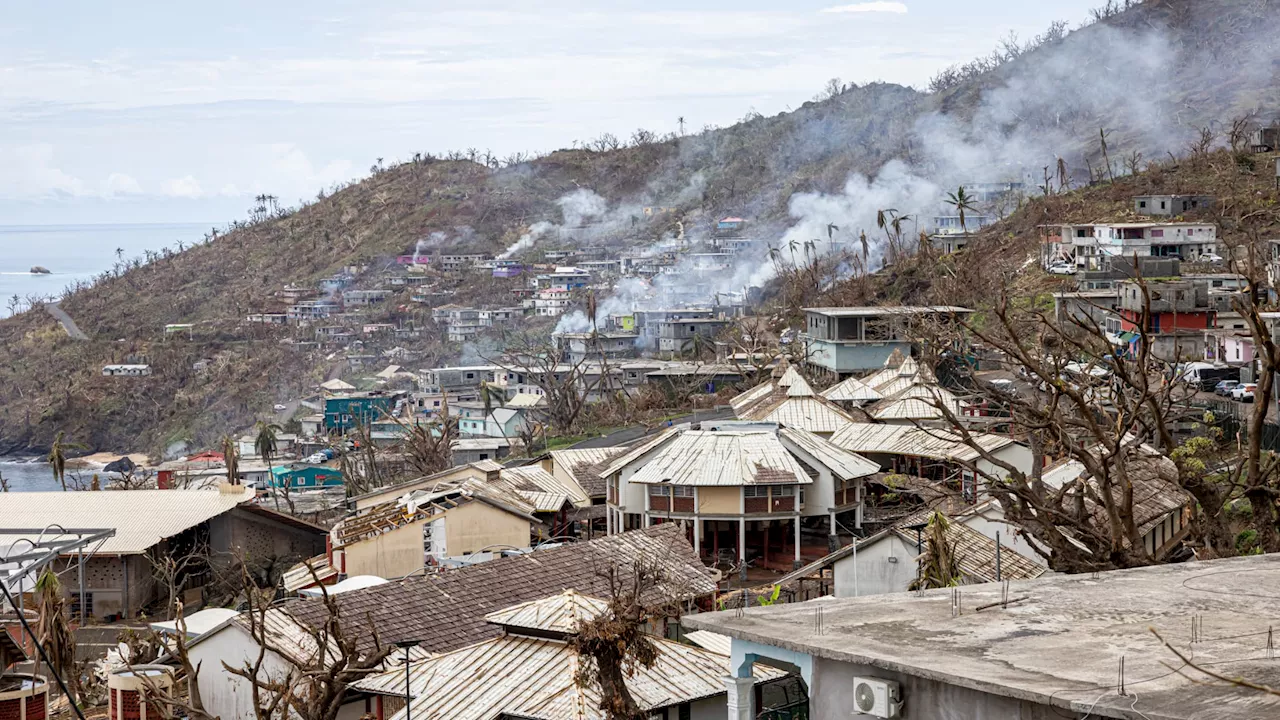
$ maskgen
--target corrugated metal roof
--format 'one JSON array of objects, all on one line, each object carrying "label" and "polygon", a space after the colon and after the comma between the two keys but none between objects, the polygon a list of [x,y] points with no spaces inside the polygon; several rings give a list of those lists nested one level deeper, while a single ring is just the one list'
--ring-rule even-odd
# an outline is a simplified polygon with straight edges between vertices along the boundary
[{"label": "corrugated metal roof", "polygon": [[338,571],[330,563],[326,554],[322,554],[301,563],[296,564],[285,572],[282,577],[282,582],[286,592],[292,594],[299,590],[316,584],[316,577],[322,582],[338,576]]},{"label": "corrugated metal roof", "polygon": [[726,431],[716,432],[691,430],[682,433],[658,452],[630,478],[630,482],[645,484],[664,484],[698,486],[736,486],[766,484],[809,484],[812,480],[774,433],[766,431]]},{"label": "corrugated metal roof", "polygon": [[788,388],[798,381],[807,385],[803,377],[795,368],[795,366],[788,366],[783,374],[777,381],[776,386],[783,388]]},{"label": "corrugated metal roof", "polygon": [[958,399],[949,391],[939,386],[930,385],[913,384],[866,409],[873,418],[880,420],[934,420],[946,418],[939,405],[945,407],[955,416],[960,416],[961,408]]},{"label": "corrugated metal roof", "polygon": [[790,385],[784,386],[779,381],[779,387],[786,387],[786,395],[789,397],[812,397],[816,394],[810,385],[804,378],[797,375]]},{"label": "corrugated metal roof", "polygon": [[[577,676],[581,661],[575,650],[565,642],[510,635],[486,641],[412,665],[410,671],[410,694],[415,697],[409,709],[414,717],[460,720],[487,720],[507,716],[555,720],[604,720],[599,686],[579,686]],[[643,710],[655,710],[722,694],[730,660],[724,655],[655,637],[657,656],[651,668],[637,665],[632,675],[625,679],[628,690]],[[353,683],[355,690],[399,696],[405,692],[403,669],[394,669]],[[758,683],[784,678],[784,672],[758,664],[753,673]],[[401,710],[392,720],[405,719],[407,711]]]},{"label": "corrugated metal roof", "polygon": [[730,400],[730,405],[736,412],[742,409],[762,400],[772,394],[775,389],[775,384],[771,381],[760,384],[753,388],[742,393]]},{"label": "corrugated metal roof", "polygon": [[783,428],[778,431],[782,437],[796,444],[802,450],[811,455],[824,465],[837,477],[843,480],[848,480],[872,475],[880,471],[879,465],[855,453],[845,450],[818,436],[799,428]]},{"label": "corrugated metal roof", "polygon": [[853,417],[830,401],[819,396],[809,397],[788,397],[772,403],[762,403],[738,413],[740,419],[761,422],[770,422],[792,427],[797,427],[815,433],[833,433],[850,423],[855,422]]},{"label": "corrugated metal roof", "polygon": [[686,632],[684,638],[702,648],[715,653],[727,656],[731,654],[731,647],[732,639],[728,636],[704,630]]},{"label": "corrugated metal roof", "polygon": [[608,610],[608,604],[603,600],[582,595],[573,589],[569,589],[557,595],[520,604],[486,615],[485,621],[509,628],[516,628],[550,632],[571,633],[576,632],[580,623],[594,619]]},{"label": "corrugated metal roof", "polygon": [[828,388],[820,394],[824,397],[835,402],[872,402],[882,399],[882,395],[862,381],[854,377],[850,377]]},{"label": "corrugated metal roof", "polygon": [[238,492],[224,493],[217,490],[122,490],[91,492],[18,492],[0,493],[0,526],[14,528],[41,528],[56,524],[66,528],[115,528],[116,536],[105,539],[97,554],[140,554],[162,541],[229,511],[254,497],[253,489],[241,487]]},{"label": "corrugated metal roof", "polygon": [[[967,461],[979,458],[979,453],[963,441],[960,435],[943,429],[923,429],[908,425],[898,425],[863,423],[851,423],[835,433],[830,439],[833,444],[850,451],[862,454],[883,454],[917,456],[941,460]],[[989,452],[1003,448],[1015,442],[1012,438],[991,434],[970,433],[971,437]]]},{"label": "corrugated metal roof", "polygon": [[[1166,457],[1146,452],[1138,452],[1127,459],[1126,475],[1133,490],[1133,515],[1139,534],[1144,535],[1161,522],[1171,513],[1190,503],[1191,497],[1176,484],[1177,471],[1173,461]],[[1042,474],[1042,480],[1046,486],[1057,489],[1070,482],[1087,475],[1084,464],[1072,458],[1046,468]],[[1105,509],[1091,497],[1086,497],[1086,508],[1101,521],[1105,522]],[[1089,477],[1088,481],[1096,493],[1102,491],[1096,478]],[[1122,491],[1121,484],[1117,480],[1110,491],[1117,497]]]},{"label": "corrugated metal roof", "polygon": [[522,491],[564,496],[576,506],[581,507],[591,505],[591,498],[582,488],[572,481],[563,481],[544,469],[539,465],[532,465],[502,469],[500,477]]},{"label": "corrugated metal roof", "polygon": [[[949,520],[945,535],[947,542],[953,546],[953,551],[960,569],[965,576],[977,582],[996,582],[996,541],[956,520]],[[1018,553],[1007,545],[1000,547],[1000,579],[1005,580],[1017,580],[1032,579],[1043,575],[1048,569]],[[896,534],[913,546],[917,541],[916,533],[898,529]]]},{"label": "corrugated metal roof", "polygon": [[681,430],[686,429],[687,425],[669,427],[658,434],[637,444],[629,451],[614,460],[600,472],[600,476],[608,478],[648,452],[673,439]]},{"label": "corrugated metal roof", "polygon": [[568,495],[564,493],[547,492],[528,490],[519,491],[520,496],[533,506],[536,512],[557,512],[563,509],[566,504],[572,504]]},{"label": "corrugated metal roof", "polygon": [[558,450],[550,453],[556,468],[562,469],[572,477],[589,497],[600,497],[605,495],[606,487],[601,472],[611,460],[626,453],[626,448],[606,447],[604,448],[590,448]]}]

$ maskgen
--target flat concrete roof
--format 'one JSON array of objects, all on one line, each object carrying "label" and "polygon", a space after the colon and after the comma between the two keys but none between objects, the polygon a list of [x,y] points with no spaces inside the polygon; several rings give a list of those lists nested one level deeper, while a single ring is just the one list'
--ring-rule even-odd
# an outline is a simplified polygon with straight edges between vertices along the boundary
[{"label": "flat concrete roof", "polygon": [[805,312],[819,314],[834,317],[849,317],[895,315],[952,314],[963,314],[974,313],[973,309],[951,306],[861,306],[859,307],[813,307],[803,308]]},{"label": "flat concrete roof", "polygon": [[[1197,663],[1229,677],[1241,677],[1272,687],[1280,687],[1280,657],[1269,661],[1266,649],[1271,626],[1280,621],[1280,555],[1266,555],[1093,574],[1063,575],[1011,583],[1008,598],[1028,597],[1019,603],[975,612],[975,608],[1002,600],[1000,584],[961,586],[963,614],[952,617],[950,589],[844,599],[826,598],[804,603],[686,616],[681,625],[833,660],[861,664],[1082,713],[1092,709],[1092,717],[1162,720],[1241,720],[1280,716],[1280,697],[1212,683],[1206,676],[1182,667],[1182,663],[1150,633],[1152,627]],[[1127,696],[1116,695],[1118,665],[1123,656]],[[1200,642],[1191,643],[1192,622],[1200,622]],[[822,608],[822,634],[817,634],[817,609]]]}]

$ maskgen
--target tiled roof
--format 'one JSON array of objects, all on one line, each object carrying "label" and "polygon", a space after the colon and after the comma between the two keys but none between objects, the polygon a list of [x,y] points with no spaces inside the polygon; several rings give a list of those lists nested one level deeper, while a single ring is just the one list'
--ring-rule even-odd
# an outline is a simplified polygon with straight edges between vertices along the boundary
[{"label": "tiled roof", "polygon": [[[1133,515],[1139,534],[1144,535],[1161,522],[1171,513],[1188,504],[1192,498],[1176,484],[1177,471],[1172,460],[1163,456],[1138,451],[1127,459],[1126,474],[1133,489]],[[1068,460],[1047,468],[1042,475],[1042,480],[1046,485],[1055,489],[1086,474],[1085,466],[1077,460]],[[1105,522],[1105,509],[1091,497],[1086,497],[1086,506],[1098,521]],[[1094,486],[1094,492],[1100,492],[1097,479],[1090,478],[1089,483]],[[1121,489],[1118,483],[1111,490],[1113,494],[1119,494]]]},{"label": "tiled roof", "polygon": [[606,483],[600,472],[614,459],[627,452],[626,448],[612,447],[592,448],[556,450],[549,453],[557,467],[562,469],[576,480],[578,484],[589,497],[603,497],[606,493]]},{"label": "tiled roof", "polygon": [[[367,649],[371,649],[374,629],[383,644],[409,639],[419,640],[423,649],[430,653],[446,652],[499,635],[501,629],[483,619],[488,614],[517,604],[554,595],[571,588],[588,595],[608,596],[607,568],[617,567],[626,572],[638,561],[658,563],[668,581],[650,591],[655,599],[671,593],[688,599],[713,594],[716,586],[677,524],[667,523],[646,529],[490,561],[429,576],[417,577],[332,597]],[[298,600],[284,607],[289,614],[310,626],[320,625],[328,613],[323,602],[318,600]]]}]

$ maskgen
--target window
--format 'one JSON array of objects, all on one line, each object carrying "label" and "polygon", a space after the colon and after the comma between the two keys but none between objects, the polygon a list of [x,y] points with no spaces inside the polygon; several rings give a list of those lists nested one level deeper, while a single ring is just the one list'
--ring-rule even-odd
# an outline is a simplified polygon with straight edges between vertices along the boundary
[{"label": "window", "polygon": [[488,453],[480,453],[479,456],[479,460],[486,460],[490,459]]},{"label": "window", "polygon": [[1147,206],[1147,202],[1144,200],[1140,201],[1139,202],[1139,208],[1141,208],[1145,209]]},{"label": "window", "polygon": [[671,486],[673,497],[694,497],[694,488],[691,486]]},{"label": "window", "polygon": [[773,497],[790,497],[794,495],[797,487],[790,485],[784,485],[782,486],[775,486],[773,489]]},{"label": "window", "polygon": [[476,379],[475,378],[475,374],[469,372],[465,374],[465,379],[470,380]]},{"label": "window", "polygon": [[667,496],[667,486],[658,485],[648,485],[648,494],[651,496]]},{"label": "window", "polygon": [[1161,204],[1161,210],[1166,209],[1167,205],[1167,201],[1161,201],[1160,206]]},{"label": "window", "polygon": [[744,489],[744,497],[748,498],[767,497],[768,495],[768,488],[763,486],[746,486]]},{"label": "window", "polygon": [[93,597],[93,593],[87,592],[82,595],[73,591],[70,595],[71,602],[70,607],[71,618],[79,618],[81,611],[81,607],[82,603],[85,617],[92,616],[94,612]]}]

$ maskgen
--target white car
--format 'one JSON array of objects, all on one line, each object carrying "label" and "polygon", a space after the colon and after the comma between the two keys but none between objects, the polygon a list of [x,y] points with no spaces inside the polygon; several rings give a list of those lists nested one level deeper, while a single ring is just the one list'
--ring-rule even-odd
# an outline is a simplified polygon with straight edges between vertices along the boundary
[{"label": "white car", "polygon": [[1077,273],[1077,267],[1073,264],[1062,262],[1052,264],[1048,268],[1048,273],[1056,275],[1073,275]]},{"label": "white car", "polygon": [[1223,257],[1215,253],[1204,253],[1199,256],[1199,260],[1202,262],[1211,263],[1221,263],[1225,260]]},{"label": "white car", "polygon": [[287,410],[287,406],[283,404],[277,404],[272,408],[277,412],[282,412]]},{"label": "white car", "polygon": [[1243,402],[1250,403],[1254,402],[1255,392],[1257,387],[1257,383],[1241,383],[1234,388],[1231,392],[1232,399]]}]

